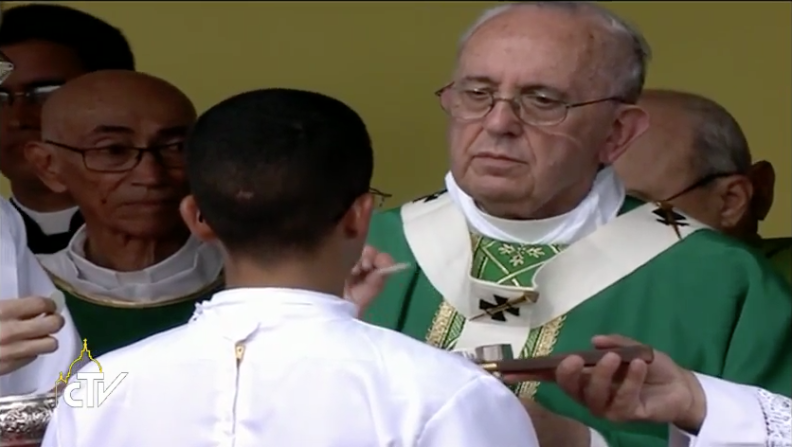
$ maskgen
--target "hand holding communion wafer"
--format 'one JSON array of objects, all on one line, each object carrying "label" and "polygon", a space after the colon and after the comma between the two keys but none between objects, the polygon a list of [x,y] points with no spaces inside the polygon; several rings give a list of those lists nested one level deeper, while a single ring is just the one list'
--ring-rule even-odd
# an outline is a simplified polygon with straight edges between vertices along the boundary
[{"label": "hand holding communion wafer", "polygon": [[344,297],[357,305],[359,309],[359,314],[362,314],[375,297],[384,289],[386,280],[389,275],[402,270],[403,264],[396,264],[391,256],[386,253],[380,252],[372,246],[366,246],[363,251],[359,260],[350,273],[345,286]]}]

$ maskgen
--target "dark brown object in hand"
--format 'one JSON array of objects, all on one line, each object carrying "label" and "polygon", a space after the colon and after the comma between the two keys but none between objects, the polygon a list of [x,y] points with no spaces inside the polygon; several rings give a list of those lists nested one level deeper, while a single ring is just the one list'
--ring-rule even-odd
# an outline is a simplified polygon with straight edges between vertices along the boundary
[{"label": "dark brown object in hand", "polygon": [[614,353],[620,356],[622,363],[629,364],[632,360],[639,359],[650,364],[654,358],[654,350],[650,347],[644,345],[618,348],[591,350],[531,358],[480,362],[479,365],[488,372],[502,374],[529,374],[552,371],[566,358],[573,355],[583,358],[586,367],[593,367],[608,353]]}]

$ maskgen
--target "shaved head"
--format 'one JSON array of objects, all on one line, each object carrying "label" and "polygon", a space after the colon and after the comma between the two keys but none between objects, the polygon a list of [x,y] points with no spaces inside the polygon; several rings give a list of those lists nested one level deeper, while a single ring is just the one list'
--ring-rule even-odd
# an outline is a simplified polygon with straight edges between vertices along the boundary
[{"label": "shaved head", "polygon": [[189,98],[175,86],[159,78],[143,73],[124,70],[106,70],[86,74],[71,81],[53,93],[46,102],[42,110],[42,139],[59,139],[90,130],[91,126],[113,122],[114,116],[127,115],[135,111],[145,111],[148,120],[171,119],[167,116],[175,108],[179,114],[196,117],[196,112]]},{"label": "shaved head", "polygon": [[644,198],[655,200],[664,200],[680,192],[702,178],[713,175],[746,174],[752,165],[747,141],[738,123],[725,108],[707,98],[690,93],[670,90],[651,89],[645,91],[638,103],[650,114],[650,126],[615,163],[616,169],[630,191]]},{"label": "shaved head", "polygon": [[649,201],[666,201],[707,225],[742,238],[754,237],[757,230],[757,222],[765,217],[772,203],[774,176],[772,168],[767,162],[752,163],[747,140],[736,120],[726,109],[711,99],[691,93],[668,90],[646,90],[639,101],[640,106],[650,114],[650,124],[648,130],[631,144],[627,151],[616,161],[615,168],[630,194]]},{"label": "shaved head", "polygon": [[188,191],[182,151],[183,140],[196,118],[195,108],[183,92],[164,80],[138,72],[118,70],[91,72],[68,82],[49,97],[43,108],[41,118],[41,141],[29,144],[25,153],[36,167],[39,176],[52,191],[70,193],[83,213],[89,233],[106,231],[124,234],[137,238],[157,238],[184,226],[178,212],[178,204]]}]

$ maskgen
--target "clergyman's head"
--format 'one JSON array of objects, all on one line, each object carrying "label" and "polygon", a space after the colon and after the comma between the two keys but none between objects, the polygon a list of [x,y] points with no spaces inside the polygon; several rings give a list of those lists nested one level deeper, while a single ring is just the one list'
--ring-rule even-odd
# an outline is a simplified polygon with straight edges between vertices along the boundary
[{"label": "clergyman's head", "polygon": [[27,144],[26,153],[44,183],[54,191],[70,193],[83,214],[89,231],[97,227],[139,238],[158,239],[184,228],[178,210],[180,201],[188,192],[182,147],[188,131],[196,119],[196,112],[190,100],[178,88],[163,80],[146,74],[121,70],[92,72],[69,82],[52,94],[42,109],[42,141]]},{"label": "clergyman's head", "polygon": [[310,263],[317,259],[329,259],[330,263],[314,273],[319,276],[333,270],[343,279],[361,255],[375,199],[369,191],[373,170],[373,149],[366,127],[359,115],[343,102],[318,93],[286,89],[262,89],[236,95],[211,108],[200,117],[186,144],[186,157],[192,193],[182,203],[182,216],[196,236],[206,241],[218,240],[225,249],[228,259],[248,265],[272,267],[280,263]]},{"label": "clergyman's head", "polygon": [[691,93],[669,90],[646,90],[639,103],[650,113],[650,126],[647,132],[635,141],[614,165],[629,193],[645,200],[667,201],[698,220],[716,229],[739,237],[748,238],[756,235],[758,221],[766,217],[772,203],[775,174],[771,165],[763,161],[752,164],[748,142],[736,119],[722,106],[708,98]]},{"label": "clergyman's head", "polygon": [[605,8],[586,2],[521,2],[498,7],[484,13],[463,36],[452,82],[437,93],[450,119],[448,131],[451,171],[457,183],[490,214],[508,218],[542,218],[564,213],[575,207],[588,192],[600,167],[611,164],[631,141],[645,130],[649,118],[635,104],[643,87],[650,50],[641,34]]},{"label": "clergyman's head", "polygon": [[3,20],[0,24],[0,50],[15,64],[15,69],[0,88],[0,169],[16,188],[39,189],[43,188],[34,170],[26,161],[24,155],[24,146],[30,141],[38,140],[40,135],[40,117],[42,104],[49,95],[68,81],[89,72],[112,69],[134,70],[135,65],[130,46],[121,31],[100,19],[78,10],[58,5],[34,3],[13,7],[4,12]]}]

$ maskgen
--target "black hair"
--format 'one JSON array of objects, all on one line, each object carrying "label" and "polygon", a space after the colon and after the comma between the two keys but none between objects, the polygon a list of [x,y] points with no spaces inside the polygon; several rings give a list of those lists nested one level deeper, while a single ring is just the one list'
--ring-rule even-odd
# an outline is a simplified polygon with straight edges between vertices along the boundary
[{"label": "black hair", "polygon": [[312,253],[320,246],[357,198],[369,191],[373,170],[373,151],[370,137],[362,119],[354,110],[339,100],[314,92],[286,89],[262,89],[239,94],[219,103],[200,116],[186,142],[185,149],[187,172],[193,194],[202,217],[229,252],[251,257],[262,263],[269,262],[283,255]]},{"label": "black hair", "polygon": [[135,70],[134,56],[128,42],[121,31],[102,20],[84,12],[64,6],[48,4],[28,4],[10,8],[4,11],[0,28],[0,46],[4,46],[37,40],[59,44],[72,49],[78,56],[86,72],[112,69],[125,70]]}]

